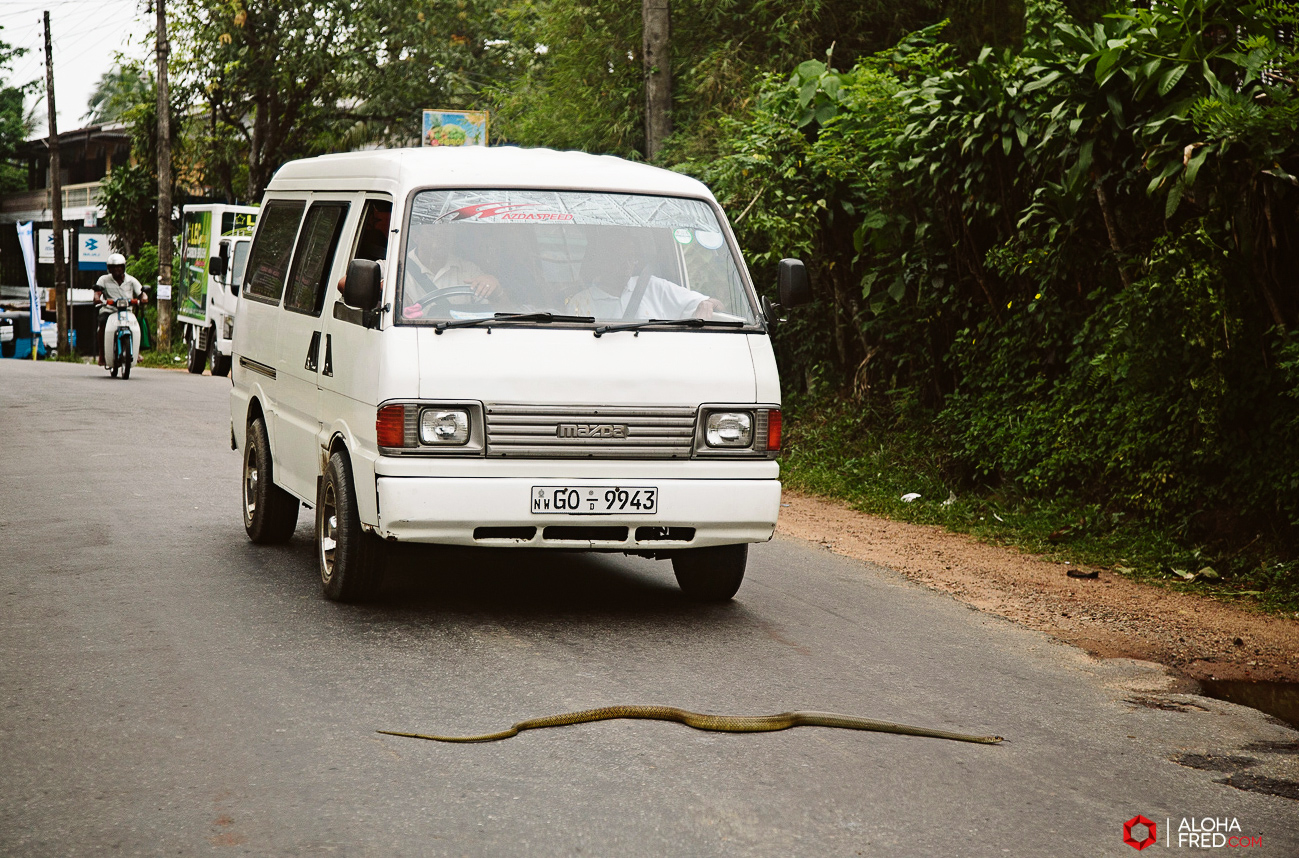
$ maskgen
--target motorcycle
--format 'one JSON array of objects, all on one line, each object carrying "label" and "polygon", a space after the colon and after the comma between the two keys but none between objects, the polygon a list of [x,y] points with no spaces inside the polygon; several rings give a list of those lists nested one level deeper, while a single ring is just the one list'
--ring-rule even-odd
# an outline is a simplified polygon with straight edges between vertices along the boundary
[{"label": "motorcycle", "polygon": [[110,372],[111,377],[116,378],[120,369],[123,379],[129,379],[131,366],[139,360],[140,328],[138,320],[130,307],[138,302],[123,297],[110,302],[114,310],[108,317],[105,328],[103,340],[105,368]]}]

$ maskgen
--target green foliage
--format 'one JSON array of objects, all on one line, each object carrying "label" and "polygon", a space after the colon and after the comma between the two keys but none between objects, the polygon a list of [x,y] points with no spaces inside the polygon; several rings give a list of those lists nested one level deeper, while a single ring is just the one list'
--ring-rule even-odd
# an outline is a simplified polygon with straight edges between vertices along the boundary
[{"label": "green foliage", "polygon": [[[26,170],[13,162],[16,147],[24,141],[31,131],[31,123],[24,109],[24,100],[27,93],[33,89],[34,83],[15,86],[0,83],[0,193],[26,190]],[[14,60],[26,54],[26,49],[16,48],[0,40],[0,71],[7,71]]]},{"label": "green foliage", "polygon": [[487,0],[415,0],[399,7],[370,0],[347,4],[326,0],[203,0],[179,7],[175,20],[177,92],[201,119],[190,124],[200,171],[193,179],[230,199],[257,199],[275,170],[287,160],[373,144],[411,145],[417,141],[422,108],[485,108],[480,92],[490,82],[500,82],[513,75],[514,55],[506,39],[505,5]]},{"label": "green foliage", "polygon": [[[680,165],[712,185],[730,212],[760,283],[769,284],[775,259],[802,254],[813,272],[816,303],[777,333],[779,356],[790,393],[816,398],[835,390],[860,404],[860,433],[940,431],[949,452],[926,480],[966,492],[977,486],[1041,504],[1059,498],[1167,529],[1184,543],[1294,553],[1299,519],[1299,354],[1292,332],[1299,323],[1299,300],[1290,273],[1299,269],[1299,100],[1293,88],[1299,61],[1275,34],[1293,30],[1296,15],[1287,3],[1196,0],[1123,9],[1098,21],[1078,22],[1051,1],[1029,4],[1023,49],[984,49],[965,63],[944,46],[941,27],[925,29],[840,71],[815,59],[792,65],[794,74],[765,76],[750,114],[720,124],[719,155]],[[854,480],[854,465],[827,449],[826,480]]]},{"label": "green foliage", "polygon": [[639,6],[611,0],[582,0],[578,2],[538,0],[517,5],[510,17],[513,41],[522,48],[518,60],[524,70],[519,80],[496,84],[491,91],[497,131],[504,139],[524,145],[542,145],[559,149],[579,149],[634,157],[643,139],[642,125]]},{"label": "green foliage", "polygon": [[[121,122],[131,134],[132,163],[115,165],[100,187],[100,201],[105,209],[104,224],[114,239],[114,250],[129,256],[147,242],[156,242],[158,227],[158,186],[157,167],[158,149],[157,94],[155,78],[138,63],[125,63],[103,76],[89,100],[92,112],[103,112],[103,121]],[[172,90],[170,137],[172,160],[172,199],[180,201],[179,189],[186,183],[191,171],[186,167],[193,155],[180,118],[184,115],[183,100]]]},{"label": "green foliage", "polygon": [[153,77],[137,64],[127,63],[103,73],[87,100],[87,118],[93,123],[110,123],[124,120],[132,109],[156,97]]},{"label": "green foliage", "polygon": [[114,250],[127,254],[135,253],[148,242],[157,240],[158,206],[158,184],[155,172],[146,165],[121,165],[114,168],[100,186],[100,203],[106,208],[102,224],[114,238]]},{"label": "green foliage", "polygon": [[[711,158],[722,125],[753,107],[756,87],[768,70],[795,65],[809,55],[833,54],[849,64],[864,53],[883,48],[910,31],[934,20],[943,4],[936,0],[921,0],[901,6],[881,0],[779,0],[674,0],[672,7],[673,120],[676,131],[663,156],[664,163]],[[503,137],[512,142],[638,157],[643,151],[643,103],[640,6],[611,0],[529,0],[512,5],[508,14],[520,77],[492,87],[492,94]]]},{"label": "green foliage", "polygon": [[159,262],[156,244],[147,243],[138,248],[137,254],[127,258],[126,273],[134,277],[144,285],[157,284]]},{"label": "green foliage", "polygon": [[[866,513],[968,533],[988,543],[1012,546],[1058,561],[1112,568],[1120,574],[1174,589],[1239,601],[1247,599],[1268,609],[1288,612],[1299,610],[1299,563],[1264,551],[1212,550],[1194,546],[1180,533],[1057,489],[1046,496],[1020,493],[1013,486],[972,492],[952,475],[951,440],[941,433],[911,424],[898,427],[889,408],[853,402],[836,396],[792,396],[784,403],[788,421],[782,460],[782,483],[789,489],[840,499]],[[1188,580],[1174,570],[1190,573],[1210,565],[1218,576]],[[920,494],[918,500],[904,502],[903,495]]]}]

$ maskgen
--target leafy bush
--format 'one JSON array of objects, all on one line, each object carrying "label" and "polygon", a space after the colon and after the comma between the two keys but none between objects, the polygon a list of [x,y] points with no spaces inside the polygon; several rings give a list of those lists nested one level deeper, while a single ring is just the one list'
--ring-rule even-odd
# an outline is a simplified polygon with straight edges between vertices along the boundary
[{"label": "leafy bush", "polygon": [[159,261],[156,244],[146,243],[141,246],[136,254],[127,259],[126,272],[145,285],[157,284]]},{"label": "leafy bush", "polygon": [[1090,27],[1074,23],[1054,0],[1030,4],[1023,49],[984,50],[964,64],[942,42],[941,26],[924,29],[842,71],[819,61],[805,61],[789,75],[766,76],[751,114],[722,123],[716,153],[680,165],[710,183],[729,209],[759,281],[769,293],[775,260],[803,254],[813,272],[816,303],[777,332],[780,359],[791,394],[839,391],[859,402],[861,433],[896,427],[918,437],[938,431],[950,449],[942,477],[954,486],[986,485],[1027,498],[1069,497],[1170,528],[1190,542],[1262,546],[1294,556],[1299,515],[1299,295],[1288,278],[1299,268],[1299,97],[1293,89],[1299,62],[1277,33],[1293,32],[1297,17],[1288,3],[1201,0],[1123,8]]}]

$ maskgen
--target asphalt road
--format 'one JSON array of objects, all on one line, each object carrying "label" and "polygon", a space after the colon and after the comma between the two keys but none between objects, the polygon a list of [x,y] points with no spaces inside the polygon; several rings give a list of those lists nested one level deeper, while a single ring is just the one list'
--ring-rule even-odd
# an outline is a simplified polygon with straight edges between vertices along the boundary
[{"label": "asphalt road", "polygon": [[[1170,761],[1178,753],[1227,754],[1299,741],[1299,735],[1251,710],[1176,693],[1150,665],[1100,661],[906,582],[890,571],[840,558],[807,543],[781,539],[751,550],[749,577],[731,605],[701,608],[681,599],[667,563],[615,556],[421,549],[404,552],[378,603],[357,607],[328,603],[319,593],[307,510],[291,545],[267,549],[247,542],[239,514],[239,456],[228,448],[227,380],[142,368],[122,382],[89,365],[0,362],[0,855],[140,855],[826,856],[1124,856],[1123,823],[1139,813],[1157,822],[1155,853],[1180,853],[1176,830],[1183,818],[1237,820],[1230,835],[1262,838],[1247,855],[1299,855],[1299,801],[1222,785],[1219,774]],[[670,704],[698,711],[753,715],[809,708],[1008,738],[1000,747],[818,728],[749,735],[708,734],[670,723],[617,721],[532,732],[495,744],[449,745],[377,735],[376,729],[472,733],[500,729],[522,718],[627,702]]]}]

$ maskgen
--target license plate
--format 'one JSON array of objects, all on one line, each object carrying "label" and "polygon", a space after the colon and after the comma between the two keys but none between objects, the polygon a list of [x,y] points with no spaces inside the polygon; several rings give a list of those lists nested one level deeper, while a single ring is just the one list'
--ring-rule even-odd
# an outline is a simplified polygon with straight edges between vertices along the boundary
[{"label": "license plate", "polygon": [[534,486],[531,490],[531,512],[535,514],[636,515],[654,514],[658,512],[658,491],[656,487],[634,486]]}]

